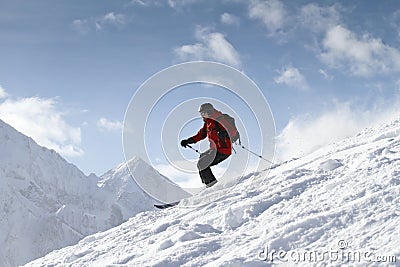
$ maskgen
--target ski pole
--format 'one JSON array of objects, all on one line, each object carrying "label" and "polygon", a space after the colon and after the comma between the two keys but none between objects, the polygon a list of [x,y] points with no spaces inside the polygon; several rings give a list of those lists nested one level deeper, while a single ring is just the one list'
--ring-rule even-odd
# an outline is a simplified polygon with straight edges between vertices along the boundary
[{"label": "ski pole", "polygon": [[236,144],[236,143],[234,144],[238,145],[243,149],[260,158],[272,164],[274,163],[269,160],[265,158],[260,155],[259,155],[254,152],[250,150],[244,146],[240,144]]},{"label": "ski pole", "polygon": [[188,144],[187,145],[187,146],[199,154],[202,154],[199,152],[200,151],[194,148]]}]

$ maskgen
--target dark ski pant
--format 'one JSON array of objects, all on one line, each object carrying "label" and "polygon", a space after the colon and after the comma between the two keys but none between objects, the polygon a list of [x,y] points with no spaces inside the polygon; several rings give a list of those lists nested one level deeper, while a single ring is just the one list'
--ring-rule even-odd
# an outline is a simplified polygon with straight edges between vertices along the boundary
[{"label": "dark ski pant", "polygon": [[213,173],[212,172],[210,167],[218,164],[229,157],[230,155],[223,154],[218,152],[215,150],[207,150],[207,151],[201,154],[199,159],[197,165],[202,182],[207,185],[208,184],[215,181],[216,179]]}]

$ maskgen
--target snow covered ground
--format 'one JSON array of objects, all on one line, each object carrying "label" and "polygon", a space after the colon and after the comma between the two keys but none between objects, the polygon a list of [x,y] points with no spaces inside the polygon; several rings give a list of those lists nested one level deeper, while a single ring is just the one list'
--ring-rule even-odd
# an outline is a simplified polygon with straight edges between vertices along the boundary
[{"label": "snow covered ground", "polygon": [[154,201],[144,193],[133,181],[126,165],[131,164],[145,170],[145,166],[136,160],[122,164],[101,177],[94,175],[86,176],[76,167],[66,161],[54,151],[47,149],[36,144],[32,139],[25,136],[0,120],[0,258],[0,266],[16,266],[45,255],[51,251],[76,243],[85,236],[117,226],[139,212],[152,209]]},{"label": "snow covered ground", "polygon": [[[178,207],[165,210],[156,210],[139,213],[121,225],[106,231],[86,237],[76,245],[54,251],[42,258],[30,263],[25,266],[250,266],[266,266],[284,263],[291,267],[297,261],[303,265],[334,266],[348,265],[365,266],[381,266],[383,261],[388,266],[400,266],[400,119],[387,124],[366,129],[355,136],[325,147],[309,155],[269,170],[251,175],[232,188],[215,187],[203,192],[202,196],[184,201]],[[211,202],[195,207],[190,206],[214,194],[219,196]]]}]

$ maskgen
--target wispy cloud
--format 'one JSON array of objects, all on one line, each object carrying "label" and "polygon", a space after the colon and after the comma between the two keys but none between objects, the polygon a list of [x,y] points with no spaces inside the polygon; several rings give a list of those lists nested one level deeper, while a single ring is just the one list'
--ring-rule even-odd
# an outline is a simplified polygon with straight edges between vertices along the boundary
[{"label": "wispy cloud", "polygon": [[100,31],[104,29],[108,26],[112,26],[117,27],[123,25],[125,25],[128,21],[126,16],[122,14],[118,14],[113,12],[110,12],[100,17],[85,19],[77,19],[72,22],[72,25],[75,30],[82,34],[86,34],[92,30]]},{"label": "wispy cloud", "polygon": [[59,104],[54,98],[50,99],[35,97],[31,97],[14,100],[9,98],[0,103],[0,118],[7,123],[19,131],[35,140],[38,144],[54,150],[65,156],[82,156],[85,152],[80,148],[81,142],[81,129],[70,125],[66,122],[64,117],[65,113],[60,110]]},{"label": "wispy cloud", "polygon": [[190,45],[184,45],[177,48],[176,47],[174,51],[178,56],[181,60],[214,60],[228,64],[236,67],[240,67],[241,63],[240,56],[232,44],[227,40],[225,35],[221,33],[217,32],[213,32],[208,28],[201,27],[197,27],[195,35],[197,43]]},{"label": "wispy cloud", "polygon": [[400,105],[398,99],[390,103],[386,101],[376,103],[373,108],[360,108],[360,106],[349,102],[335,102],[333,108],[316,115],[305,114],[297,116],[291,119],[282,131],[277,138],[277,157],[281,160],[286,160],[295,157],[306,155],[328,144],[353,136],[364,128],[372,126],[379,123],[383,123],[399,117],[400,111]]},{"label": "wispy cloud", "polygon": [[85,34],[89,32],[91,28],[91,26],[88,20],[77,19],[72,22],[72,24],[73,28],[78,32],[81,34]]},{"label": "wispy cloud", "polygon": [[198,0],[168,0],[168,5],[173,8],[178,8],[184,6],[190,5],[196,2],[198,2]]},{"label": "wispy cloud", "polygon": [[4,88],[0,85],[0,99],[3,99],[7,97],[8,95]]},{"label": "wispy cloud", "polygon": [[284,84],[290,87],[305,91],[310,89],[307,81],[306,79],[300,72],[297,68],[292,67],[288,67],[278,71],[279,75],[279,76],[274,79],[277,84]]},{"label": "wispy cloud", "polygon": [[358,76],[370,76],[376,74],[395,72],[400,72],[400,54],[399,50],[383,43],[380,39],[374,38],[366,34],[360,37],[348,29],[342,26],[334,26],[326,34],[322,43],[323,51],[320,55],[321,60],[330,67],[342,69]]},{"label": "wispy cloud", "polygon": [[334,77],[327,72],[326,70],[321,69],[320,68],[318,72],[326,79],[329,80],[333,80]]},{"label": "wispy cloud", "polygon": [[340,11],[339,13],[340,8],[336,5],[332,6],[328,6],[322,7],[317,4],[311,3],[313,4],[308,4],[302,7],[300,11],[299,20],[301,25],[309,29],[314,32],[320,33],[320,32],[324,33],[328,29],[337,25],[340,23]]},{"label": "wispy cloud", "polygon": [[136,5],[136,4],[142,6],[148,6],[150,5],[152,1],[146,0],[131,0],[131,4]]},{"label": "wispy cloud", "polygon": [[123,127],[123,123],[119,121],[112,121],[108,119],[104,118],[102,118],[98,120],[97,126],[102,130],[104,130],[110,132],[121,132],[121,131]]},{"label": "wispy cloud", "polygon": [[397,38],[400,39],[400,9],[395,10],[389,19],[389,22],[392,28],[396,31],[397,35]]},{"label": "wispy cloud", "polygon": [[250,2],[249,9],[249,17],[252,19],[261,21],[267,30],[269,36],[276,36],[283,33],[284,28],[286,24],[286,18],[288,18],[287,13],[282,2],[278,0],[269,0],[263,1],[255,0]]},{"label": "wispy cloud", "polygon": [[145,7],[163,7],[167,6],[174,9],[178,10],[183,7],[192,5],[193,4],[197,2],[199,2],[199,0],[167,0],[169,1],[163,0],[131,0],[131,4],[133,5],[137,5]]},{"label": "wispy cloud", "polygon": [[126,22],[126,16],[122,14],[115,14],[114,12],[110,12],[97,20],[96,23],[96,29],[99,30],[104,29],[102,28],[108,25],[124,25]]},{"label": "wispy cloud", "polygon": [[240,21],[239,17],[236,16],[232,14],[228,13],[223,13],[220,19],[223,24],[230,25],[239,25]]}]

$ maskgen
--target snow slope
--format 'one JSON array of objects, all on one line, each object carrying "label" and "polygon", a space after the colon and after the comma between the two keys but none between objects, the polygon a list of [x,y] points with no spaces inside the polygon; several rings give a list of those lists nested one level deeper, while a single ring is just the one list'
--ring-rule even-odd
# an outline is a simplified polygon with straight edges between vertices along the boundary
[{"label": "snow slope", "polygon": [[44,255],[53,250],[77,243],[81,239],[86,236],[118,225],[139,212],[152,209],[154,201],[146,195],[142,191],[132,180],[127,168],[129,164],[143,168],[144,163],[136,160],[123,164],[112,170],[100,178],[94,175],[85,176],[78,168],[67,162],[53,150],[49,150],[36,144],[32,139],[25,136],[0,120],[0,258],[0,266],[14,266],[22,264]]},{"label": "snow slope", "polygon": [[[387,124],[367,129],[355,136],[325,147],[309,155],[266,171],[250,175],[233,188],[219,189],[219,198],[211,203],[189,208],[183,205],[193,204],[190,199],[173,209],[141,212],[116,228],[86,237],[76,245],[52,252],[44,257],[30,263],[25,266],[268,266],[283,262],[290,266],[299,261],[302,265],[335,266],[347,265],[366,266],[378,266],[377,261],[398,261],[384,264],[390,266],[400,266],[400,119]],[[217,187],[203,193],[204,199],[215,191]]]}]

